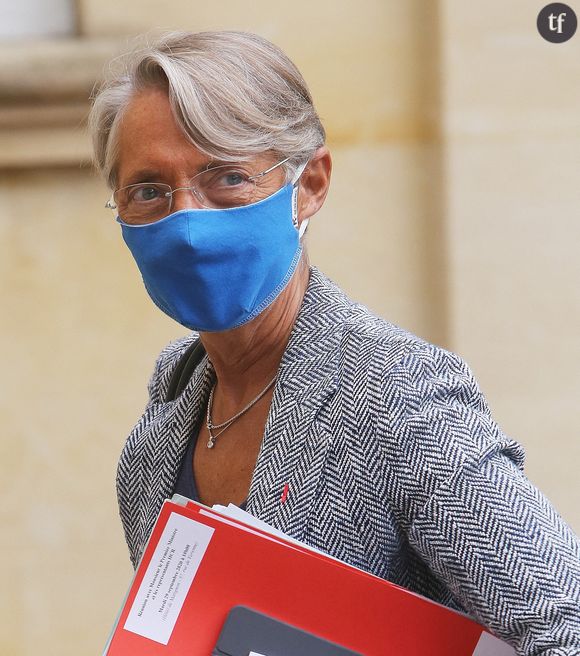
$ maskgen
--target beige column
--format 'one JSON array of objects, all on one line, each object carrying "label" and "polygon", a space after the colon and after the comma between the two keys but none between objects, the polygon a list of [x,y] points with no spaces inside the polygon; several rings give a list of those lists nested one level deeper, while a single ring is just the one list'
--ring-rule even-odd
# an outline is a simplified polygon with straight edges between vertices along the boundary
[{"label": "beige column", "polygon": [[576,530],[580,530],[579,485],[578,481],[580,404],[580,262],[577,251],[580,240],[578,169],[580,164],[580,89],[576,81],[580,74],[580,39],[578,34],[565,44],[550,44],[536,30],[536,15],[545,3],[520,0],[471,4],[457,0],[442,1],[441,43],[442,47],[446,198],[446,226],[449,260],[450,345],[470,362],[502,428],[528,449],[527,474],[542,489]]}]

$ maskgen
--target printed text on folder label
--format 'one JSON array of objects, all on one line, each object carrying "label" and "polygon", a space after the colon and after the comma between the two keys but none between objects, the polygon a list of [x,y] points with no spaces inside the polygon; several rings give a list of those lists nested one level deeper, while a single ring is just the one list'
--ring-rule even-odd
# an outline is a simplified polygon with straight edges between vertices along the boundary
[{"label": "printed text on folder label", "polygon": [[171,513],[154,552],[124,625],[124,629],[166,645],[169,640],[187,594],[212,536],[214,529],[176,513]]}]

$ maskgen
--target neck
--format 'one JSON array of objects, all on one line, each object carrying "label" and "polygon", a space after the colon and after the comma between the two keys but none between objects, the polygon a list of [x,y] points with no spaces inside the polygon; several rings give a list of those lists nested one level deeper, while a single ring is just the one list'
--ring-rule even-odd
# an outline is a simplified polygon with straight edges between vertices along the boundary
[{"label": "neck", "polygon": [[201,333],[200,337],[215,371],[220,391],[235,406],[262,389],[276,374],[301,305],[309,281],[309,267],[307,258],[304,253],[300,262],[289,283],[274,302],[252,321],[232,330],[215,333]]}]

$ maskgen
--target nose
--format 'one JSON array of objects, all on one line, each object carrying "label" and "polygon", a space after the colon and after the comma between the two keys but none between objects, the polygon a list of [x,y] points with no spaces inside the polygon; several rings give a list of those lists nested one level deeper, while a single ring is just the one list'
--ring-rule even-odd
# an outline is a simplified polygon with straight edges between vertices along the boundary
[{"label": "nose", "polygon": [[172,199],[172,213],[182,210],[193,209],[202,209],[203,207],[196,196],[192,189],[188,187],[179,187],[174,189],[173,188]]}]

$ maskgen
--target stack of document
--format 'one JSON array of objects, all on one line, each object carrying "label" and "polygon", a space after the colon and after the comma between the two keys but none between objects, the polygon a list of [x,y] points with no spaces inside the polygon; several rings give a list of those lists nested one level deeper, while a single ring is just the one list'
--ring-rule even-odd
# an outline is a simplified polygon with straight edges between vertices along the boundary
[{"label": "stack of document", "polygon": [[509,656],[516,653],[470,618],[317,551],[282,534],[235,506],[209,508],[180,496],[164,503],[104,652],[108,656],[250,656],[384,656],[388,654],[411,656]]}]

